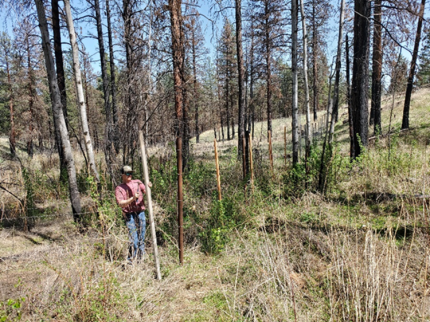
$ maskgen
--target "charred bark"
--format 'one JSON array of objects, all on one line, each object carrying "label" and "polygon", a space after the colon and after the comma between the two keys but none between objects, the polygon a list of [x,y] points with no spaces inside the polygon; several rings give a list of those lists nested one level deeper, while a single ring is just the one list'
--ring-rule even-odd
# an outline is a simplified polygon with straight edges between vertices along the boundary
[{"label": "charred bark", "polygon": [[406,129],[409,128],[409,120],[410,104],[413,86],[414,76],[415,74],[416,64],[421,37],[422,28],[424,12],[425,4],[426,0],[422,0],[420,9],[416,35],[414,48],[408,77],[406,93],[403,114],[402,125],[402,129]]},{"label": "charred bark", "polygon": [[[244,93],[244,63],[243,59],[242,36],[242,19],[241,4],[241,0],[235,0],[235,7],[236,29],[236,43],[237,55],[238,77],[238,137],[238,157],[240,161],[244,153],[243,139],[245,134],[245,116]],[[246,172],[244,168],[243,170],[244,174]]]},{"label": "charred bark", "polygon": [[369,52],[369,38],[370,0],[355,0],[354,33],[354,51],[353,70],[351,96],[352,108],[354,116],[353,120],[354,128],[354,150],[353,157],[354,159],[364,152],[363,149],[367,147],[368,141],[368,78]]},{"label": "charred bark", "polygon": [[[59,13],[59,9],[58,0],[51,0],[52,14],[52,19],[54,42],[54,48],[56,71],[56,75],[61,98],[62,110],[65,120],[67,128],[69,129],[68,123],[67,102],[67,95],[65,85],[64,69],[63,56],[61,42],[61,35]],[[60,178],[63,183],[67,182],[67,166],[65,158],[61,144],[61,135],[57,126],[57,124],[54,120],[54,130],[56,143],[60,161]]]},{"label": "charred bark", "polygon": [[298,144],[299,146],[298,137],[298,87],[297,64],[297,45],[298,23],[298,0],[292,0],[291,16],[292,26],[292,66],[291,64],[292,72],[292,123],[293,157],[293,165],[296,165],[299,161]]},{"label": "charred bark", "polygon": [[118,116],[116,98],[117,93],[115,76],[116,74],[115,69],[115,65],[113,49],[112,33],[111,20],[111,16],[110,5],[109,0],[106,0],[106,13],[107,17],[108,39],[109,52],[110,72],[110,78],[109,91],[111,96],[112,112],[112,122],[113,120],[112,129],[112,138],[114,145],[116,151],[113,151],[115,155],[119,149],[119,144],[118,121]]},{"label": "charred bark", "polygon": [[374,134],[376,135],[381,132],[381,93],[382,85],[381,81],[382,73],[383,51],[382,44],[382,0],[375,0],[374,11],[374,22],[373,45],[372,73],[372,88],[371,111],[370,120],[369,124],[374,126]]}]

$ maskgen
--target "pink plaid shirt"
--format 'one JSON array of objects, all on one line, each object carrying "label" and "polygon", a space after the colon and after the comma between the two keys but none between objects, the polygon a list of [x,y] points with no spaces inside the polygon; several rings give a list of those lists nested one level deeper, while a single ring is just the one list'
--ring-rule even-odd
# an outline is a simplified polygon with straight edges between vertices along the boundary
[{"label": "pink plaid shirt", "polygon": [[146,191],[144,184],[139,180],[131,180],[130,182],[125,184],[123,183],[116,187],[115,191],[115,195],[117,203],[121,201],[126,200],[130,198],[140,189],[140,193],[139,198],[127,206],[122,208],[123,213],[134,213],[134,212],[138,213],[146,209],[144,205],[143,195]]}]

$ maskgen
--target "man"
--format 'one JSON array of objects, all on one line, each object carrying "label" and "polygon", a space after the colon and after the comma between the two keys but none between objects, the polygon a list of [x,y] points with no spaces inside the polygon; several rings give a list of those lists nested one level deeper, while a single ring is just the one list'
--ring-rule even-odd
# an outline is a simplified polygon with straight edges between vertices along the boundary
[{"label": "man", "polygon": [[146,191],[144,184],[139,180],[132,180],[133,171],[131,167],[126,165],[121,169],[122,177],[122,184],[116,187],[115,191],[115,195],[117,203],[122,209],[122,213],[129,232],[130,244],[129,250],[128,263],[132,263],[132,260],[140,260],[144,252],[144,240],[146,227],[145,208],[143,199],[143,195]]}]

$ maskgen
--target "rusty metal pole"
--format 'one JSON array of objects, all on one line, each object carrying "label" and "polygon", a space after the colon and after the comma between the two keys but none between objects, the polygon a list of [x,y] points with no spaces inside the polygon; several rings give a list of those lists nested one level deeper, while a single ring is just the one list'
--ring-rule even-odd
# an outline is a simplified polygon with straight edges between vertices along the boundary
[{"label": "rusty metal pole", "polygon": [[178,207],[178,222],[179,236],[178,240],[179,252],[179,259],[181,266],[183,263],[183,255],[184,251],[183,246],[183,192],[182,185],[183,181],[182,174],[182,140],[179,136],[176,141],[177,157],[178,184],[178,193],[177,197]]},{"label": "rusty metal pole", "polygon": [[157,277],[158,280],[161,280],[160,263],[159,259],[157,243],[155,225],[153,211],[151,194],[151,190],[149,186],[149,178],[145,146],[142,129],[139,132],[139,137],[141,152],[142,163],[143,169],[145,186],[147,191],[146,191],[148,210],[152,238],[155,261]]},{"label": "rusty metal pole", "polygon": [[246,155],[245,148],[245,136],[243,136],[242,139],[243,148],[242,151],[243,170],[243,178],[245,181],[247,173],[246,172],[247,168],[246,170],[246,157],[245,153]]},{"label": "rusty metal pole", "polygon": [[272,139],[271,132],[269,129],[268,133],[269,143],[269,150],[270,164],[272,175],[273,177],[274,175],[273,158],[272,143]]},{"label": "rusty metal pole", "polygon": [[222,200],[221,191],[220,175],[219,166],[218,156],[217,147],[217,142],[215,138],[214,140],[214,148],[215,154],[216,172],[217,182],[218,196],[218,200],[220,201]]},{"label": "rusty metal pole", "polygon": [[287,166],[287,130],[285,125],[284,127],[284,162],[286,168]]},{"label": "rusty metal pole", "polygon": [[252,138],[250,134],[249,139],[249,149],[250,167],[250,171],[251,179],[250,179],[252,191],[254,191],[254,172],[253,163],[252,146]]}]

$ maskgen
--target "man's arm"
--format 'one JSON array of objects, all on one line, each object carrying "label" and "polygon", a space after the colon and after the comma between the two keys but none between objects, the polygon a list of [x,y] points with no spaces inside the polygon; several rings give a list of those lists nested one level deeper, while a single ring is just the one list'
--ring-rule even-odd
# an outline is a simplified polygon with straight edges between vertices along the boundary
[{"label": "man's arm", "polygon": [[144,184],[140,181],[139,182],[139,187],[142,192],[142,194],[146,194],[146,188]]},{"label": "man's arm", "polygon": [[140,192],[136,192],[136,194],[130,198],[128,199],[123,200],[118,202],[118,205],[122,208],[123,208],[129,205],[134,201],[137,199],[138,199],[139,193]]},{"label": "man's arm", "polygon": [[139,197],[139,191],[138,191],[131,197],[127,199],[122,199],[123,197],[121,191],[117,190],[115,193],[117,204],[122,208],[126,207],[129,205]]}]

